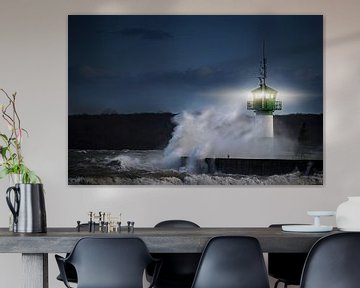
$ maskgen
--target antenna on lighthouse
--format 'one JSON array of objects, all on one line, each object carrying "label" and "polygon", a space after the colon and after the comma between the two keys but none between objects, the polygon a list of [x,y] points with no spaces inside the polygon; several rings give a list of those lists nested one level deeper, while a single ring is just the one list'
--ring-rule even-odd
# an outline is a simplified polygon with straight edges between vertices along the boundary
[{"label": "antenna on lighthouse", "polygon": [[262,86],[266,84],[267,70],[266,64],[265,51],[265,41],[264,39],[263,44],[262,51],[263,57],[260,69],[260,76],[259,78],[260,82],[260,86]]},{"label": "antenna on lighthouse", "polygon": [[265,85],[265,80],[267,76],[267,68],[266,64],[265,51],[265,39],[263,42],[263,80]]}]

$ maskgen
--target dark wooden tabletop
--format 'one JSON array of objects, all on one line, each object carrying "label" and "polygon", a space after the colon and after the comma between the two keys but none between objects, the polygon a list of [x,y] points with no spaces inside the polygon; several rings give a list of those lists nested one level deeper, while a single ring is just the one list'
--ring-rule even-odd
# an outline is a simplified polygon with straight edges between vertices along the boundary
[{"label": "dark wooden tabletop", "polygon": [[48,233],[39,233],[23,234],[10,232],[5,228],[0,228],[0,253],[61,253],[70,252],[78,240],[83,237],[138,237],[144,240],[151,253],[200,253],[209,239],[216,236],[227,235],[236,235],[251,236],[258,239],[264,252],[307,252],[317,240],[329,234],[338,233],[337,229],[329,233],[305,233],[283,232],[280,227],[274,228],[237,228],[191,228],[173,229],[163,228],[135,228],[134,232],[128,232],[126,228],[119,232],[104,233],[99,231],[95,232],[84,231],[78,232],[76,228],[48,228]]}]

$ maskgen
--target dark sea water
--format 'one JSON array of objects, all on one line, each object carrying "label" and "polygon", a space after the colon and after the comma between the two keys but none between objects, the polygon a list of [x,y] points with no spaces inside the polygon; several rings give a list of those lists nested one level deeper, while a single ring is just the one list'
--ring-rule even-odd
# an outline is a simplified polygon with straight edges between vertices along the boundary
[{"label": "dark sea water", "polygon": [[69,150],[68,155],[68,181],[69,185],[323,185],[323,174],[319,173],[309,176],[305,176],[298,172],[281,175],[264,176],[216,173],[212,174],[197,173],[180,166],[180,161],[170,163],[164,157],[164,152],[161,150],[148,150],[144,151],[132,150]]}]

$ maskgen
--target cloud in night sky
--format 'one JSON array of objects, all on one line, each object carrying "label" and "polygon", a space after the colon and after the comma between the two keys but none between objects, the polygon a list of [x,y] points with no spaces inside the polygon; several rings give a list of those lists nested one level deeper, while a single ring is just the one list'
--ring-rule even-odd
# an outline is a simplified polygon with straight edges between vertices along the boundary
[{"label": "cloud in night sky", "polygon": [[154,40],[165,40],[173,37],[172,35],[166,32],[161,30],[157,30],[141,28],[125,28],[127,29],[122,29],[115,31],[110,32],[112,33],[119,34],[126,37],[138,37],[143,39]]},{"label": "cloud in night sky", "polygon": [[78,79],[97,80],[103,79],[108,77],[111,74],[110,71],[106,70],[107,69],[96,68],[89,65],[84,65],[78,68],[77,75]]},{"label": "cloud in night sky", "polygon": [[179,71],[169,71],[140,74],[138,80],[141,83],[147,84],[180,87],[186,86],[191,87],[194,89],[198,88],[200,89],[204,89],[221,86],[231,85],[235,80],[239,82],[239,71],[224,71],[221,67],[209,66],[201,66],[199,67],[193,67],[185,70]]}]

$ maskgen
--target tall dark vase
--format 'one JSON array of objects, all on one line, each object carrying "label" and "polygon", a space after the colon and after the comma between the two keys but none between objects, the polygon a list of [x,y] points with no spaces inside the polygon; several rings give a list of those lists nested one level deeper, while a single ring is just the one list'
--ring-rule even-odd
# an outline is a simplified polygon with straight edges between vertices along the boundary
[{"label": "tall dark vase", "polygon": [[6,192],[6,200],[14,219],[13,224],[13,231],[23,233],[43,233],[47,232],[45,203],[43,185],[41,184],[15,184],[15,186],[8,188]]}]

